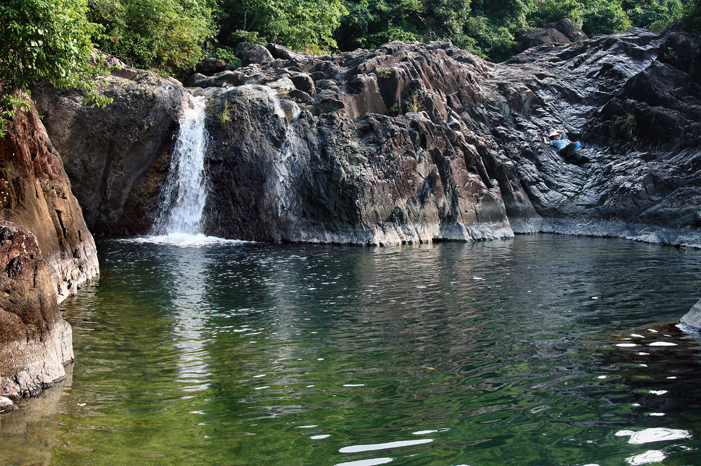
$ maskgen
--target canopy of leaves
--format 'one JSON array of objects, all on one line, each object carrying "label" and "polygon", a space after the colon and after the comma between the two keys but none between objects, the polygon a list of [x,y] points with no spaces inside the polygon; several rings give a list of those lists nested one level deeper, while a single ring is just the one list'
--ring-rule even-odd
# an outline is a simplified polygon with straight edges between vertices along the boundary
[{"label": "canopy of leaves", "polygon": [[344,0],[221,0],[219,11],[220,25],[219,40],[222,45],[231,46],[244,40],[255,43],[273,42],[301,51],[321,53],[327,50],[335,50],[337,45],[333,32],[340,26],[340,20],[347,12]]},{"label": "canopy of leaves", "polygon": [[84,0],[3,0],[0,10],[0,80],[4,82],[5,93],[17,89],[25,89],[40,81],[47,81],[58,87],[85,87],[88,79],[100,71],[93,66],[91,36],[96,33],[98,27],[88,21],[85,14],[86,8]]},{"label": "canopy of leaves", "polygon": [[684,24],[690,32],[701,32],[701,0],[693,0],[686,8],[684,18]]},{"label": "canopy of leaves", "polygon": [[114,55],[135,66],[160,69],[173,72],[193,66],[202,58],[205,42],[214,37],[216,29],[214,21],[212,5],[203,0],[90,0],[89,19],[104,26],[104,32],[98,36],[96,41],[100,49]]}]

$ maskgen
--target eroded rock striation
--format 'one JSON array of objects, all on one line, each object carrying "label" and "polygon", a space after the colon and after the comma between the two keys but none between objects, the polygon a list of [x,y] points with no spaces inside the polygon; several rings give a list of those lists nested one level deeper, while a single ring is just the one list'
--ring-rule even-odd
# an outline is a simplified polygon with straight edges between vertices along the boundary
[{"label": "eroded rock striation", "polygon": [[[671,29],[661,34],[635,29],[625,33],[562,45],[550,44],[530,49],[502,64],[492,64],[448,44],[390,43],[378,48],[322,57],[298,53],[273,44],[253,47],[244,54],[241,68],[193,78],[192,84],[208,97],[208,131],[211,137],[207,166],[208,200],[205,219],[206,233],[248,240],[323,242],[369,244],[502,238],[518,233],[551,232],[623,237],[672,244],[701,246],[701,194],[696,165],[699,153],[699,37]],[[135,72],[134,76],[110,77],[104,93],[116,97],[117,107],[89,110],[70,103],[72,97],[55,93],[41,102],[50,136],[70,167],[97,167],[70,172],[99,174],[75,187],[90,223],[99,232],[122,234],[146,232],[153,220],[169,158],[184,90],[176,84]],[[540,139],[540,132],[561,127],[583,142],[588,164],[573,165]],[[89,145],[83,130],[92,125],[99,127],[100,144]],[[131,171],[123,168],[124,153],[141,155],[130,160]],[[139,123],[119,120],[132,108]]]}]

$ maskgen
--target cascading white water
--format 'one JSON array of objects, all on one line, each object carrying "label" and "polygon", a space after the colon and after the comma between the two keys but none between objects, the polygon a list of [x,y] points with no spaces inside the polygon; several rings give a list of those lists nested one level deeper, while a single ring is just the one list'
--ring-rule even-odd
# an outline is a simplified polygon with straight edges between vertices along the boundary
[{"label": "cascading white water", "polygon": [[205,126],[205,97],[189,97],[191,107],[185,109],[180,121],[180,129],[171,162],[171,171],[167,178],[162,197],[163,203],[154,226],[154,235],[175,235],[179,234],[192,235],[201,234],[202,215],[207,195],[204,180],[204,161],[208,143],[208,136]]}]

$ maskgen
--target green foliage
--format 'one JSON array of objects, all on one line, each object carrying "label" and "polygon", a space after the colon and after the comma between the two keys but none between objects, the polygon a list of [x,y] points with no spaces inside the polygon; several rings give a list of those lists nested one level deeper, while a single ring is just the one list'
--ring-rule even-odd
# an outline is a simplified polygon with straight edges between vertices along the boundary
[{"label": "green foliage", "polygon": [[590,0],[584,12],[582,29],[588,36],[592,37],[602,34],[608,34],[624,31],[633,26],[623,10],[620,2],[616,0]]},{"label": "green foliage", "polygon": [[323,53],[338,46],[333,34],[340,24],[340,20],[347,12],[344,0],[221,0],[219,12],[221,24],[219,39],[222,44],[231,46],[243,41],[254,43],[274,42],[301,51],[316,53]]},{"label": "green foliage", "polygon": [[93,59],[91,36],[97,32],[98,27],[88,21],[85,14],[86,8],[84,0],[4,0],[0,10],[0,80],[4,81],[5,93],[11,93],[15,89],[25,89],[40,81],[47,81],[57,87],[93,87],[88,80],[101,72]]},{"label": "green foliage", "polygon": [[623,1],[622,5],[634,27],[644,27],[657,32],[661,31],[672,22],[680,18],[683,13],[683,6],[681,0],[640,0],[636,1]]},{"label": "green foliage", "polygon": [[228,103],[226,103],[222,111],[217,117],[218,122],[223,126],[228,123],[231,122],[230,107]]},{"label": "green foliage", "polygon": [[14,118],[17,111],[29,112],[31,108],[31,101],[29,98],[30,93],[27,90],[26,95],[26,99],[22,93],[17,92],[10,94],[3,94],[0,100],[0,138],[4,137],[7,130],[7,120],[10,120]]},{"label": "green foliage", "polygon": [[685,28],[692,32],[701,32],[701,0],[692,0],[685,8],[683,20]]},{"label": "green foliage", "polygon": [[3,95],[0,104],[0,136],[4,136],[7,127],[6,120],[14,118],[16,110],[28,110],[30,103],[14,91],[25,90],[38,82],[45,81],[59,88],[83,88],[86,92],[84,101],[103,107],[112,100],[93,91],[98,84],[91,79],[105,71],[99,58],[93,55],[92,35],[97,33],[100,27],[88,21],[84,0],[5,0],[0,9],[0,80],[3,85]]},{"label": "green foliage", "polygon": [[412,113],[416,113],[426,110],[421,95],[417,92],[413,92],[409,97],[406,102],[407,112]]},{"label": "green foliage", "polygon": [[446,41],[468,49],[474,46],[474,40],[463,34],[463,26],[469,15],[469,0],[346,0],[349,15],[343,19],[341,27],[337,30],[336,35],[340,48],[346,50],[360,47],[371,48],[395,40],[410,42],[415,40],[424,41]]},{"label": "green foliage", "polygon": [[89,13],[91,20],[104,26],[104,32],[97,37],[97,43],[102,50],[111,53],[136,66],[148,68],[157,68],[172,72],[194,66],[203,56],[203,49],[206,41],[215,35],[215,29],[212,6],[205,0],[91,0]]},{"label": "green foliage", "polygon": [[630,112],[626,111],[624,115],[618,117],[615,121],[615,126],[623,138],[629,141],[634,141],[637,127],[637,120],[635,114]]}]

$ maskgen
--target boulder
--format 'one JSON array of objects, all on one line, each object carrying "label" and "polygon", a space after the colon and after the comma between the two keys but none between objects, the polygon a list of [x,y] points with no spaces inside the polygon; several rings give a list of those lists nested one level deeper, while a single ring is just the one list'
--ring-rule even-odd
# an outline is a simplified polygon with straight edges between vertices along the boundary
[{"label": "boulder", "polygon": [[572,20],[566,18],[557,22],[549,23],[538,29],[530,29],[519,31],[515,34],[515,39],[521,44],[521,50],[548,44],[570,44],[575,42],[579,42],[590,39]]},{"label": "boulder", "polygon": [[241,59],[245,58],[246,55],[249,50],[254,47],[252,43],[246,42],[242,42],[238,44],[237,44],[234,50],[234,54],[237,58]]},{"label": "boulder", "polygon": [[195,71],[204,75],[209,76],[219,73],[227,69],[227,64],[225,60],[217,58],[211,57],[205,57],[196,67]]},{"label": "boulder", "polygon": [[245,66],[252,64],[261,64],[259,65],[270,63],[274,61],[273,55],[269,52],[267,48],[261,45],[258,45],[248,50],[245,57],[242,61],[242,65]]}]

